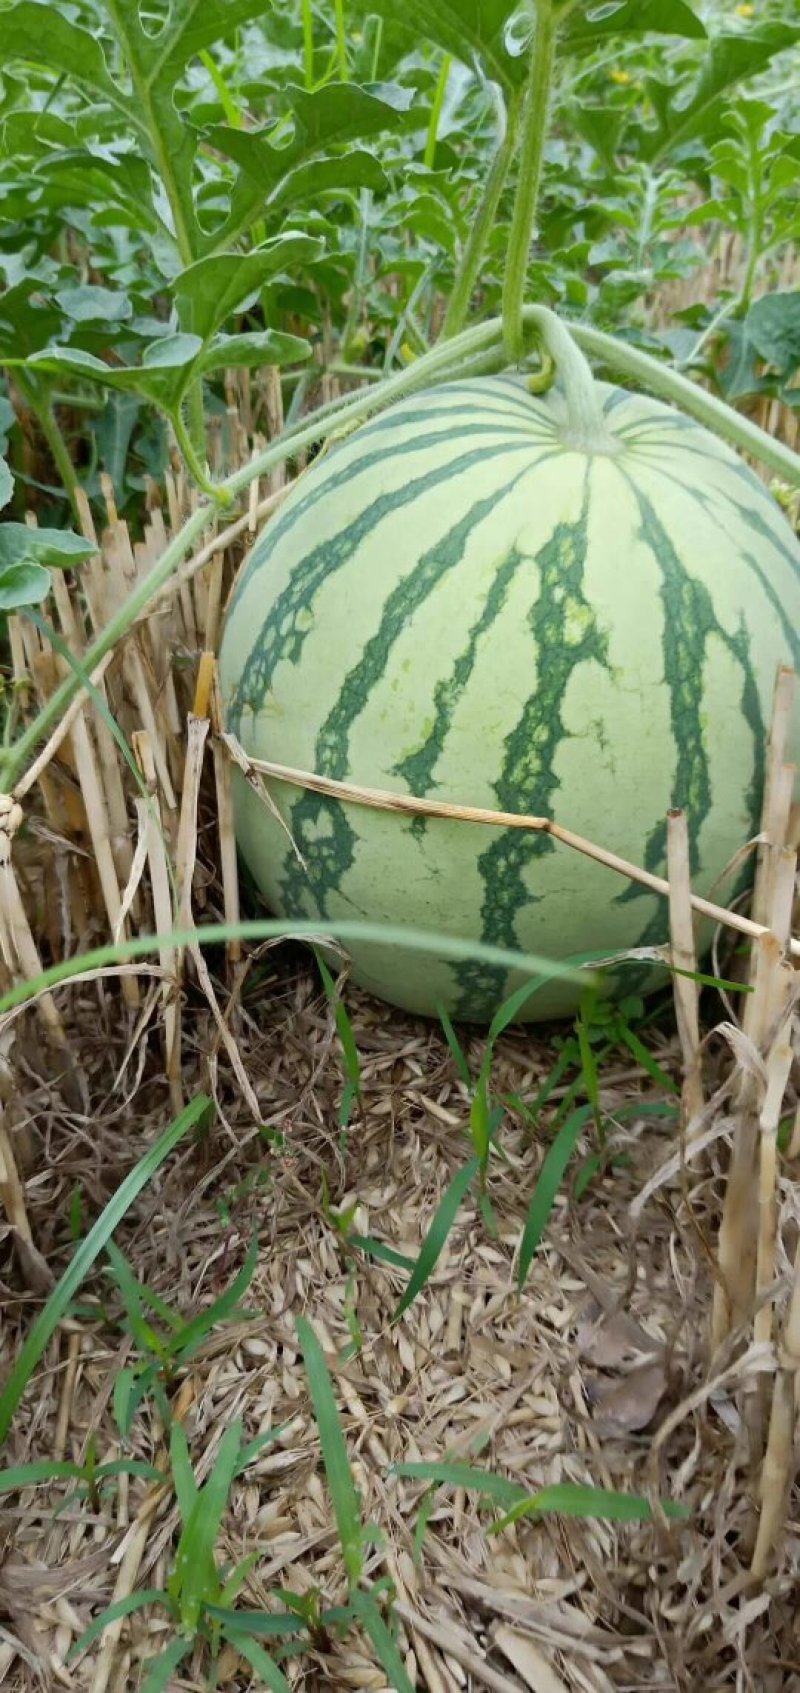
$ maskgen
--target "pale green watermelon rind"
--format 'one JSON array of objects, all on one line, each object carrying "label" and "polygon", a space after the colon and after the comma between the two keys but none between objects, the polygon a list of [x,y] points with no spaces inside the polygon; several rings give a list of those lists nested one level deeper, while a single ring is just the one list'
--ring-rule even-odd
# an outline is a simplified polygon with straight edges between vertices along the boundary
[{"label": "pale green watermelon rind", "polygon": [[[758,827],[766,730],[776,663],[799,660],[800,556],[782,516],[756,477],[704,429],[662,405],[619,390],[605,390],[605,410],[629,450],[614,460],[563,452],[557,403],[531,399],[517,382],[498,378],[448,386],[409,400],[364,427],[307,474],[255,547],[228,617],[221,661],[228,718],[247,750],[344,780],[553,817],[657,872],[664,872],[665,809],[682,804],[690,815],[697,892],[708,892],[730,856]],[[666,940],[666,909],[658,898],[584,861],[579,872],[545,836],[442,824],[364,812],[318,795],[275,788],[309,873],[305,873],[250,790],[236,799],[242,850],[273,905],[289,915],[386,917],[453,933],[477,932],[484,941],[536,951],[597,951],[591,927],[607,921],[610,951]],[[458,1016],[487,1019],[510,985],[481,966],[428,963],[371,947],[358,955],[356,977],[411,1010],[432,1010],[438,997]],[[648,614],[639,633],[633,606],[616,606],[598,564],[608,535],[634,558]],[[474,693],[499,750],[488,786],[478,751],[471,765],[468,711]],[[510,717],[514,667],[529,650],[533,666],[548,652],[541,682]],[[602,744],[614,711],[622,709],[633,751]],[[552,1015],[566,985],[550,984],[529,1015]],[[625,814],[647,802],[650,826],[625,831]],[[487,653],[501,654],[494,692],[486,693]],[[426,655],[410,692],[412,650]],[[639,712],[625,697],[628,665]],[[553,927],[548,914],[558,906],[565,919]],[[615,627],[627,618],[624,651]],[[316,625],[331,631],[324,649]],[[479,711],[471,735],[479,748]]]}]

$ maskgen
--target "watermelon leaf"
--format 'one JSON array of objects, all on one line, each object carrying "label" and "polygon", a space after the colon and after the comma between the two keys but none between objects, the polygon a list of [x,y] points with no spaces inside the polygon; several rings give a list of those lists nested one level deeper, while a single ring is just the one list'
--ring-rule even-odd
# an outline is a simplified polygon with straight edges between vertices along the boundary
[{"label": "watermelon leaf", "polygon": [[593,4],[585,10],[581,7],[571,12],[561,35],[562,49],[576,51],[592,48],[605,39],[618,35],[654,33],[692,38],[706,38],[707,32],[701,19],[686,0],[609,0],[608,4]]},{"label": "watermelon leaf", "polygon": [[[179,333],[158,339],[145,347],[140,366],[111,366],[95,356],[78,348],[66,347],[45,348],[30,356],[26,366],[32,371],[64,376],[82,376],[114,389],[137,393],[170,415],[175,414],[192,382],[200,375],[227,366],[263,364],[279,365],[301,361],[310,356],[311,347],[304,339],[267,329],[250,335],[216,336],[206,346],[198,334]],[[6,360],[9,364],[25,362],[20,360]]]},{"label": "watermelon leaf", "polygon": [[800,290],[776,292],[763,296],[751,307],[745,322],[745,333],[758,355],[785,377],[792,377],[800,366]]},{"label": "watermelon leaf", "polygon": [[[515,54],[510,50],[506,31],[514,14],[519,11],[518,0],[406,0],[402,10],[402,29],[415,39],[428,39],[467,65],[481,61],[487,76],[507,89],[524,81],[527,70],[527,55],[520,51]],[[394,24],[399,20],[396,0],[371,0],[370,9]]]},{"label": "watermelon leaf", "polygon": [[180,272],[173,280],[172,289],[182,329],[207,341],[230,314],[241,309],[250,296],[255,296],[266,281],[278,272],[300,266],[323,253],[322,243],[312,237],[292,231],[287,231],[246,254],[218,253],[200,259]]},{"label": "watermelon leaf", "polygon": [[68,66],[71,76],[90,87],[93,97],[103,97],[130,117],[129,103],[109,71],[104,51],[95,33],[83,28],[47,0],[20,0],[19,4],[3,12],[2,32],[4,63],[20,60],[25,63],[47,67],[62,79]]},{"label": "watermelon leaf", "polygon": [[631,133],[630,146],[636,146],[645,160],[661,161],[691,140],[718,131],[723,99],[733,87],[763,70],[776,55],[794,46],[800,38],[800,26],[775,23],[752,27],[746,32],[722,31],[712,39],[693,90],[688,97],[679,85],[677,96],[674,83],[651,78],[646,83],[648,96],[658,116],[657,127],[650,130],[641,128]]},{"label": "watermelon leaf", "polygon": [[0,611],[6,612],[41,603],[49,595],[51,584],[50,572],[34,562],[24,561],[0,571]]}]

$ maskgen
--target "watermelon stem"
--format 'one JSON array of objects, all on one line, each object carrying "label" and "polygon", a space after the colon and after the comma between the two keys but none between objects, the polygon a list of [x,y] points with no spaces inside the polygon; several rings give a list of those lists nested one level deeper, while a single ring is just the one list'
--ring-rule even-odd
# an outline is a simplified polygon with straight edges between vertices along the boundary
[{"label": "watermelon stem", "polygon": [[507,111],[502,103],[502,96],[498,96],[504,119],[504,132],[499,142],[476,209],[471,221],[469,234],[462,253],[460,265],[456,274],[441,332],[441,340],[449,340],[463,329],[488,238],[496,223],[499,202],[508,177],[510,166],[518,145],[521,90],[512,92]]},{"label": "watermelon stem", "polygon": [[601,399],[589,363],[566,327],[548,307],[532,306],[524,310],[523,322],[532,325],[537,331],[545,353],[555,362],[566,404],[567,425],[563,440],[579,450],[595,453],[616,454],[622,450],[623,444],[609,428],[603,416]]},{"label": "watermelon stem", "polygon": [[523,108],[518,179],[509,238],[504,279],[502,312],[504,338],[509,363],[520,364],[525,354],[523,309],[531,244],[534,235],[555,64],[557,28],[552,0],[536,0],[536,27],[530,57],[530,67]]}]

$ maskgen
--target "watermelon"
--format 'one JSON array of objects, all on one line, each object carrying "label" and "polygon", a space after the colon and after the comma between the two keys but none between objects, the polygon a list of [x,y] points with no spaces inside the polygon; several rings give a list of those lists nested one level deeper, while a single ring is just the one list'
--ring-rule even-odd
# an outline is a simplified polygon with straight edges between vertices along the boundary
[{"label": "watermelon", "polygon": [[[778,662],[800,665],[800,550],[781,512],[755,474],[731,450],[687,416],[649,397],[593,381],[591,403],[577,424],[574,397],[560,385],[537,397],[517,374],[453,380],[395,404],[312,465],[259,538],[243,568],[226,619],[219,663],[227,723],[250,755],[339,780],[460,804],[545,816],[660,875],[665,872],[667,809],[682,806],[689,816],[694,891],[710,897],[726,864],[758,828],[772,696]],[[238,776],[236,822],[240,850],[271,909],[290,917],[387,922],[527,951],[559,961],[662,944],[669,934],[666,901],[539,833],[382,812],[270,780],[287,832]],[[484,1022],[523,978],[478,960],[457,962],[376,943],[352,945],[352,975],[366,989],[409,1011]],[[553,981],[524,1009],[530,1020],[565,1015],[580,998],[575,984]],[[659,973],[637,984],[629,964],[604,976],[609,993],[653,986]]]}]

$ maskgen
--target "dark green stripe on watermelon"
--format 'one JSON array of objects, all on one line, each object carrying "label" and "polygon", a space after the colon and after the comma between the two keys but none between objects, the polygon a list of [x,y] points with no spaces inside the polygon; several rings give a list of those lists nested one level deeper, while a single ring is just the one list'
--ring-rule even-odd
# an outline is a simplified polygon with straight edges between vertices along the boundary
[{"label": "dark green stripe on watermelon", "polygon": [[[480,615],[470,630],[466,644],[456,660],[448,676],[438,681],[434,692],[434,715],[432,725],[423,743],[394,767],[393,773],[405,780],[412,795],[425,797],[434,785],[434,769],[443,747],[459,697],[472,675],[481,639],[488,631],[505,605],[509,589],[520,565],[525,564],[530,569],[530,557],[513,548],[498,567]],[[411,827],[417,835],[424,833],[427,819],[419,816]]]},{"label": "dark green stripe on watermelon", "polygon": [[[438,586],[460,563],[472,533],[483,520],[496,514],[499,504],[531,470],[527,463],[505,486],[476,502],[454,526],[425,552],[409,574],[398,583],[387,598],[377,630],[367,643],[358,663],[345,678],[340,694],[316,739],[315,772],[337,779],[345,779],[349,773],[349,742],[351,729],[386,671],[393,645],[403,634],[415,610],[425,605]],[[289,913],[302,909],[310,881],[320,911],[327,916],[330,894],[339,892],[344,878],[353,863],[358,836],[343,805],[308,791],[292,806],[290,830],[308,866],[308,877],[294,856],[288,860],[280,897]]]},{"label": "dark green stripe on watermelon", "polygon": [[[660,593],[664,612],[663,640],[665,681],[669,690],[672,733],[678,757],[671,795],[665,797],[665,805],[685,809],[689,831],[691,870],[697,872],[699,836],[712,804],[709,760],[703,730],[704,670],[709,637],[716,636],[738,662],[742,673],[741,712],[753,735],[753,772],[746,801],[752,826],[756,827],[763,779],[763,752],[764,730],[759,697],[751,661],[749,636],[745,624],[732,637],[717,620],[711,598],[704,584],[688,575],[668,534],[647,497],[626,478],[640,509],[641,537],[653,555],[661,575]],[[646,842],[644,868],[663,875],[666,861],[666,819],[657,820]],[[663,941],[666,931],[665,914],[659,905],[636,944],[644,946]],[[637,884],[631,884],[616,898],[617,905],[651,896]]]},{"label": "dark green stripe on watermelon", "polygon": [[[800,575],[800,565],[790,550],[784,546],[758,512],[733,500],[727,492],[722,496],[693,488],[690,495],[700,503],[711,520],[724,527],[729,508],[733,507],[741,522],[767,541],[787,564],[794,575]],[[788,616],[781,596],[770,577],[764,570],[755,556],[742,550],[740,535],[731,538],[731,544],[746,562],[760,584],[780,623],[786,643],[785,657],[800,669],[800,632]],[[685,493],[685,486],[677,477],[655,465],[654,471]],[[764,493],[755,476],[754,481],[759,493]]]},{"label": "dark green stripe on watermelon", "polygon": [[[228,721],[238,737],[245,710],[257,713],[266,696],[274,669],[283,660],[298,664],[309,629],[309,616],[315,595],[324,582],[347,565],[360,544],[382,520],[415,503],[419,497],[471,469],[522,451],[530,456],[531,442],[523,438],[518,446],[475,449],[408,482],[404,487],[382,494],[334,536],[328,537],[299,561],[282,593],[278,596],[245,661],[237,688],[228,708]],[[346,465],[338,478],[326,480],[321,489],[315,489],[265,537],[266,545],[254,554],[246,577],[249,587],[254,567],[267,563],[274,547],[292,524],[307,512],[309,505],[328,494],[331,488],[354,477],[355,467]],[[393,448],[393,453],[415,450],[419,443],[415,442]],[[379,452],[373,461],[381,462]]]},{"label": "dark green stripe on watermelon", "polygon": [[[385,463],[388,447],[382,442],[374,452],[363,452],[354,459],[348,457],[333,475],[297,486],[305,491],[273,520],[257,543],[232,599],[229,615],[255,574],[268,563],[278,542],[334,491],[353,482],[359,476]],[[453,440],[453,428],[446,422],[450,417],[459,423],[459,439],[489,434],[497,438],[537,444],[530,430],[486,420],[477,412],[478,422],[465,422],[464,407],[440,408],[435,414],[428,409],[406,414],[402,424],[420,425],[420,429],[409,438],[390,445],[392,457],[411,456],[425,446],[443,445]],[[388,415],[369,425],[370,440],[401,424]],[[445,427],[422,432],[422,425],[438,423],[445,419]]]},{"label": "dark green stripe on watermelon", "polygon": [[[578,665],[593,661],[608,670],[608,641],[583,590],[588,541],[590,467],[582,510],[577,521],[560,523],[536,557],[540,580],[539,594],[528,615],[535,686],[513,731],[505,738],[502,770],[495,789],[499,809],[553,818],[559,779],[555,771],[558,747],[567,734],[562,713],[570,679]],[[518,945],[517,920],[522,908],[537,901],[525,883],[525,872],[531,861],[555,850],[550,836],[505,829],[478,858],[484,886],[481,939],[513,948]],[[505,972],[475,962],[453,966],[459,987],[457,1016],[476,1021],[491,1016],[502,998],[506,980]]]}]

